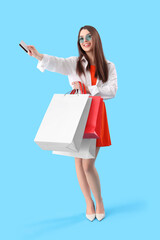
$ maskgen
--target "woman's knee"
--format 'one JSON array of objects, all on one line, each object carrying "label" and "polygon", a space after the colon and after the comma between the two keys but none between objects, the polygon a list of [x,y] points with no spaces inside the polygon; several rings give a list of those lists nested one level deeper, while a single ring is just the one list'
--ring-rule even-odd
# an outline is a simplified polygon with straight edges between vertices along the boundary
[{"label": "woman's knee", "polygon": [[83,159],[82,162],[83,168],[85,172],[90,172],[94,167],[94,159]]}]

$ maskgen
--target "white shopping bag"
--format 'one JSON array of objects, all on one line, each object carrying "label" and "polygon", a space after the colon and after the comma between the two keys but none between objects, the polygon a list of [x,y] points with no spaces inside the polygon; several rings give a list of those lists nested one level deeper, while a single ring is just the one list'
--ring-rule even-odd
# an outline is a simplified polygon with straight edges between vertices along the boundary
[{"label": "white shopping bag", "polygon": [[94,139],[89,138],[91,139],[83,139],[81,143],[80,150],[77,152],[71,150],[65,149],[63,150],[65,151],[52,151],[53,154],[69,156],[82,158],[86,159],[91,158],[95,158],[96,150],[96,141],[95,137]]},{"label": "white shopping bag", "polygon": [[34,141],[44,150],[62,150],[65,148],[75,151],[78,151],[80,148],[81,142],[83,138],[85,128],[90,108],[91,102],[91,98],[89,98],[89,94],[54,94],[52,99],[44,116],[35,138]]}]

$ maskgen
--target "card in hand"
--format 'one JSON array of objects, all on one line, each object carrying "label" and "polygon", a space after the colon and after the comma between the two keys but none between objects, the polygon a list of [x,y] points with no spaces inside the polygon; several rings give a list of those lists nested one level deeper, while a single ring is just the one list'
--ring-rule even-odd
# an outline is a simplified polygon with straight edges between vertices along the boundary
[{"label": "card in hand", "polygon": [[19,45],[22,49],[28,53],[28,51],[27,44],[23,41],[21,41]]}]

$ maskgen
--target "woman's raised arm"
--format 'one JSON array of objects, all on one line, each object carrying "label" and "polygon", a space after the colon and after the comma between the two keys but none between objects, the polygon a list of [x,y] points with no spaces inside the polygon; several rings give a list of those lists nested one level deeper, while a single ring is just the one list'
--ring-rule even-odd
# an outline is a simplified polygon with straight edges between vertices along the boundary
[{"label": "woman's raised arm", "polygon": [[34,46],[30,45],[28,46],[27,46],[29,51],[28,52],[29,55],[35,57],[38,61],[37,68],[42,72],[44,72],[46,70],[59,73],[64,75],[68,75],[74,72],[76,68],[76,64],[77,60],[78,57],[74,56],[66,58],[64,58],[53,56],[46,54],[41,54],[36,50]]}]

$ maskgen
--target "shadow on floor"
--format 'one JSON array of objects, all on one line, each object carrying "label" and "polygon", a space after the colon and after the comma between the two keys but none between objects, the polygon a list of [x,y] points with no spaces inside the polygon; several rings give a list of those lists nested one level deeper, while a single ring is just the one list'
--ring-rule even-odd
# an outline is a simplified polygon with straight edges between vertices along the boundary
[{"label": "shadow on floor", "polygon": [[37,236],[41,236],[50,232],[50,231],[61,230],[68,227],[73,227],[73,225],[78,224],[84,221],[86,221],[85,214],[86,213],[83,213],[75,215],[65,217],[55,218],[50,219],[31,224],[28,224],[24,226],[25,228],[24,230],[25,232],[23,236],[23,239],[35,239],[39,237]]},{"label": "shadow on floor", "polygon": [[[25,226],[25,232],[23,236],[23,239],[35,239],[43,235],[56,230],[61,230],[68,227],[73,227],[73,225],[81,223],[85,221],[89,222],[90,223],[94,223],[99,222],[96,218],[93,222],[91,222],[87,219],[86,220],[85,212],[83,213],[66,217],[56,218],[46,220],[35,223],[29,224]],[[138,212],[146,209],[147,203],[144,201],[138,201],[130,203],[105,208],[106,217],[102,220],[103,222],[108,220],[108,216],[110,219],[110,217],[121,214],[134,212]]]},{"label": "shadow on floor", "polygon": [[110,216],[122,214],[126,213],[137,212],[143,210],[145,210],[147,206],[147,202],[145,201],[135,201],[137,202],[128,203],[115,206],[107,208],[106,210],[105,208],[106,216],[106,217],[110,217]]}]

